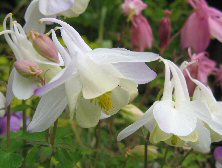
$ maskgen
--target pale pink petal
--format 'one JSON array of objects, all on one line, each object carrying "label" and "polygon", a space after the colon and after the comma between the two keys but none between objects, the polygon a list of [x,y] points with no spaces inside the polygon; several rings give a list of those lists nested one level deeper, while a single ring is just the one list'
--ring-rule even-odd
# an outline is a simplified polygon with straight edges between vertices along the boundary
[{"label": "pale pink petal", "polygon": [[184,26],[181,33],[182,47],[183,48],[188,48],[190,47],[194,49],[198,53],[204,51],[208,47],[210,40],[210,31],[207,17],[203,17],[199,16],[196,12],[189,17]]}]

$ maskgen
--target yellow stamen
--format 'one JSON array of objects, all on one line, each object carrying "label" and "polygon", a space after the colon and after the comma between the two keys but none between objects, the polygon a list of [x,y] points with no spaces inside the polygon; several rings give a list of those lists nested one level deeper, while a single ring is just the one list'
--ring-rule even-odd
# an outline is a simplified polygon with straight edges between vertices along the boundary
[{"label": "yellow stamen", "polygon": [[178,137],[174,135],[173,134],[171,141],[172,145],[176,145],[178,141]]},{"label": "yellow stamen", "polygon": [[112,96],[112,92],[110,92],[112,91],[108,92],[102,95],[97,98],[96,97],[96,101],[101,108],[103,109],[106,114],[109,114],[109,112],[113,107]]}]

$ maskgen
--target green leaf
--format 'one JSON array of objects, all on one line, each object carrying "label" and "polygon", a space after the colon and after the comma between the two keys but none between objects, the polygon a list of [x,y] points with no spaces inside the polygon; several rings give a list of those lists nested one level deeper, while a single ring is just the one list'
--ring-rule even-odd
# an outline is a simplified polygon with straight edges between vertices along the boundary
[{"label": "green leaf", "polygon": [[21,156],[18,154],[14,153],[10,153],[2,151],[0,153],[1,157],[0,162],[0,167],[3,168],[19,168],[22,164],[23,159],[22,156]]}]

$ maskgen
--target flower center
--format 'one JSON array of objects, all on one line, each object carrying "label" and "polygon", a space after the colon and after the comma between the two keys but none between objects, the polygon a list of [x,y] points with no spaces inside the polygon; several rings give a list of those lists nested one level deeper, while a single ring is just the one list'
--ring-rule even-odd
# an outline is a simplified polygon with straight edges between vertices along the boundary
[{"label": "flower center", "polygon": [[96,101],[101,108],[103,109],[106,114],[109,114],[109,112],[113,107],[112,96],[112,92],[110,92],[112,91],[108,92],[102,95],[97,98],[96,97]]}]

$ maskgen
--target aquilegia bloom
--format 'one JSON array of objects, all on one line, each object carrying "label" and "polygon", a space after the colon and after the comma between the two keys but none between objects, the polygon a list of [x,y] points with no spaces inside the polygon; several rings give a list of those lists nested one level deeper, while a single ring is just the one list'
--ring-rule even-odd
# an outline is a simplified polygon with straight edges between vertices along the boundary
[{"label": "aquilegia bloom", "polygon": [[156,60],[160,57],[157,54],[140,52],[132,52],[125,49],[111,49],[101,48],[92,50],[84,41],[78,33],[78,32],[65,22],[52,18],[45,18],[40,21],[54,22],[61,25],[60,31],[67,48],[63,47],[58,40],[54,31],[55,30],[51,30],[53,40],[65,61],[65,67],[58,79],[36,90],[36,95],[43,95],[43,96],[38,106],[32,121],[29,126],[29,131],[41,131],[47,129],[58,117],[63,111],[67,104],[69,105],[70,113],[72,118],[74,114],[79,125],[86,128],[95,126],[98,123],[102,113],[109,115],[112,115],[116,113],[124,106],[128,104],[131,96],[137,94],[137,85],[147,83],[156,77],[156,73],[149,69],[144,62],[148,62]]},{"label": "aquilegia bloom", "polygon": [[[211,141],[211,136],[210,132],[205,125],[206,124],[213,130],[218,134],[222,135],[222,125],[215,122],[208,109],[205,105],[200,99],[190,100],[186,83],[185,78],[181,70],[174,64],[170,61],[166,60],[162,60],[165,64],[165,79],[164,90],[162,98],[160,101],[156,101],[139,120],[123,130],[119,134],[117,138],[119,141],[125,138],[136,131],[141,127],[144,126],[151,132],[150,139],[152,143],[157,143],[164,140],[167,144],[175,146],[183,146],[186,144],[190,146],[196,150],[204,153],[209,152]],[[170,71],[172,74],[172,79],[170,76]]]},{"label": "aquilegia bloom", "polygon": [[89,1],[90,0],[33,0],[30,4],[25,14],[25,19],[26,23],[24,27],[25,31],[28,32],[31,30],[34,30],[40,32],[44,32],[45,30],[45,25],[39,23],[39,19],[43,18],[44,17],[50,17],[48,16],[54,17],[62,15],[62,16],[71,17],[75,17],[79,15],[85,11],[88,5]]},{"label": "aquilegia bloom", "polygon": [[[43,84],[42,81],[46,82],[50,80],[61,70],[60,66],[64,64],[64,63],[60,55],[58,55],[58,60],[54,61],[50,60],[42,55],[39,54],[32,43],[28,38],[21,26],[21,25],[12,19],[12,14],[8,14],[5,18],[3,24],[4,31],[0,32],[0,36],[3,33],[8,44],[12,50],[15,56],[16,60],[15,64],[15,68],[13,68],[9,78],[7,92],[8,96],[7,106],[11,100],[13,95],[20,99],[28,99],[34,94],[34,90],[36,89],[38,84]],[[9,31],[7,28],[7,22],[9,19]],[[43,45],[46,46],[46,44]],[[53,46],[50,47],[53,48]]]},{"label": "aquilegia bloom", "polygon": [[185,24],[183,28],[181,33],[182,45],[183,48],[188,48],[190,47],[194,49],[197,53],[205,51],[209,44],[210,40],[211,37],[215,38],[220,41],[222,42],[222,31],[221,33],[222,25],[222,12],[214,8],[208,6],[205,0],[188,0],[188,1],[195,10],[188,19]]}]

